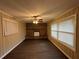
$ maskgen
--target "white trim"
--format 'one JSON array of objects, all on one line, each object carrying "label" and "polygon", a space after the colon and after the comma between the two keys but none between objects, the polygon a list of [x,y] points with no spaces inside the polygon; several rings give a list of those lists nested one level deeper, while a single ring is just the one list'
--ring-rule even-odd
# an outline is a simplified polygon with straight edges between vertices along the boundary
[{"label": "white trim", "polygon": [[68,59],[73,59],[68,55],[59,47],[54,43],[50,40],[52,39],[49,39],[50,41],[51,42],[61,51],[64,55],[68,57]]},{"label": "white trim", "polygon": [[1,57],[0,58],[1,59],[2,59],[8,54],[15,48],[25,40],[26,39],[23,40],[18,43],[11,49],[7,52]]}]

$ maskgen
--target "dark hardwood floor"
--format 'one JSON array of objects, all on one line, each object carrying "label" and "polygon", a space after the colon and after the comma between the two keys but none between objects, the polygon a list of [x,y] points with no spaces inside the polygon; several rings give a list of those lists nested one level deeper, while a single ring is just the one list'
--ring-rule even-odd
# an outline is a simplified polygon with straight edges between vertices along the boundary
[{"label": "dark hardwood floor", "polygon": [[48,41],[50,40],[44,40],[46,39],[42,40],[44,39],[40,40],[42,39],[38,40],[26,40],[17,47],[10,53],[5,57],[2,59],[69,59],[61,53],[51,42]]}]

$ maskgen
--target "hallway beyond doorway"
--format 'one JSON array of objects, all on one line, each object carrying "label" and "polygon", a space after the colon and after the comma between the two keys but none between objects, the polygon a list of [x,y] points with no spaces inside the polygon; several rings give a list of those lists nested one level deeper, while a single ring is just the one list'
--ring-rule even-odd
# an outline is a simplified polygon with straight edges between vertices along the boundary
[{"label": "hallway beyond doorway", "polygon": [[65,58],[67,57],[63,55],[52,43],[47,40],[43,39],[36,40],[30,39],[31,40],[26,40],[23,42],[10,53],[3,59],[67,59],[69,58]]}]

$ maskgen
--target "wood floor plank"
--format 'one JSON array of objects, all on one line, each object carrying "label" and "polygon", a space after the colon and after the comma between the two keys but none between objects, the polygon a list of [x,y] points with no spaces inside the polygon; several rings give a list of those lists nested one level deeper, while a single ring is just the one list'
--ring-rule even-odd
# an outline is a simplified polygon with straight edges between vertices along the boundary
[{"label": "wood floor plank", "polygon": [[69,59],[59,51],[51,42],[48,41],[50,40],[44,40],[46,39],[42,40],[44,39],[40,40],[42,39],[38,40],[26,40],[17,47],[10,53],[5,57],[2,59]]}]

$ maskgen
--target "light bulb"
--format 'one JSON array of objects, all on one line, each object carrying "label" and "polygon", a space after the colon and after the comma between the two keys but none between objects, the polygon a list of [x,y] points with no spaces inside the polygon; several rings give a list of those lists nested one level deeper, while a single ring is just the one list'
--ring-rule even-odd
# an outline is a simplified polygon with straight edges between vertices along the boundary
[{"label": "light bulb", "polygon": [[33,21],[34,25],[36,22],[37,21]]},{"label": "light bulb", "polygon": [[38,22],[37,20],[35,24],[38,24]]}]

